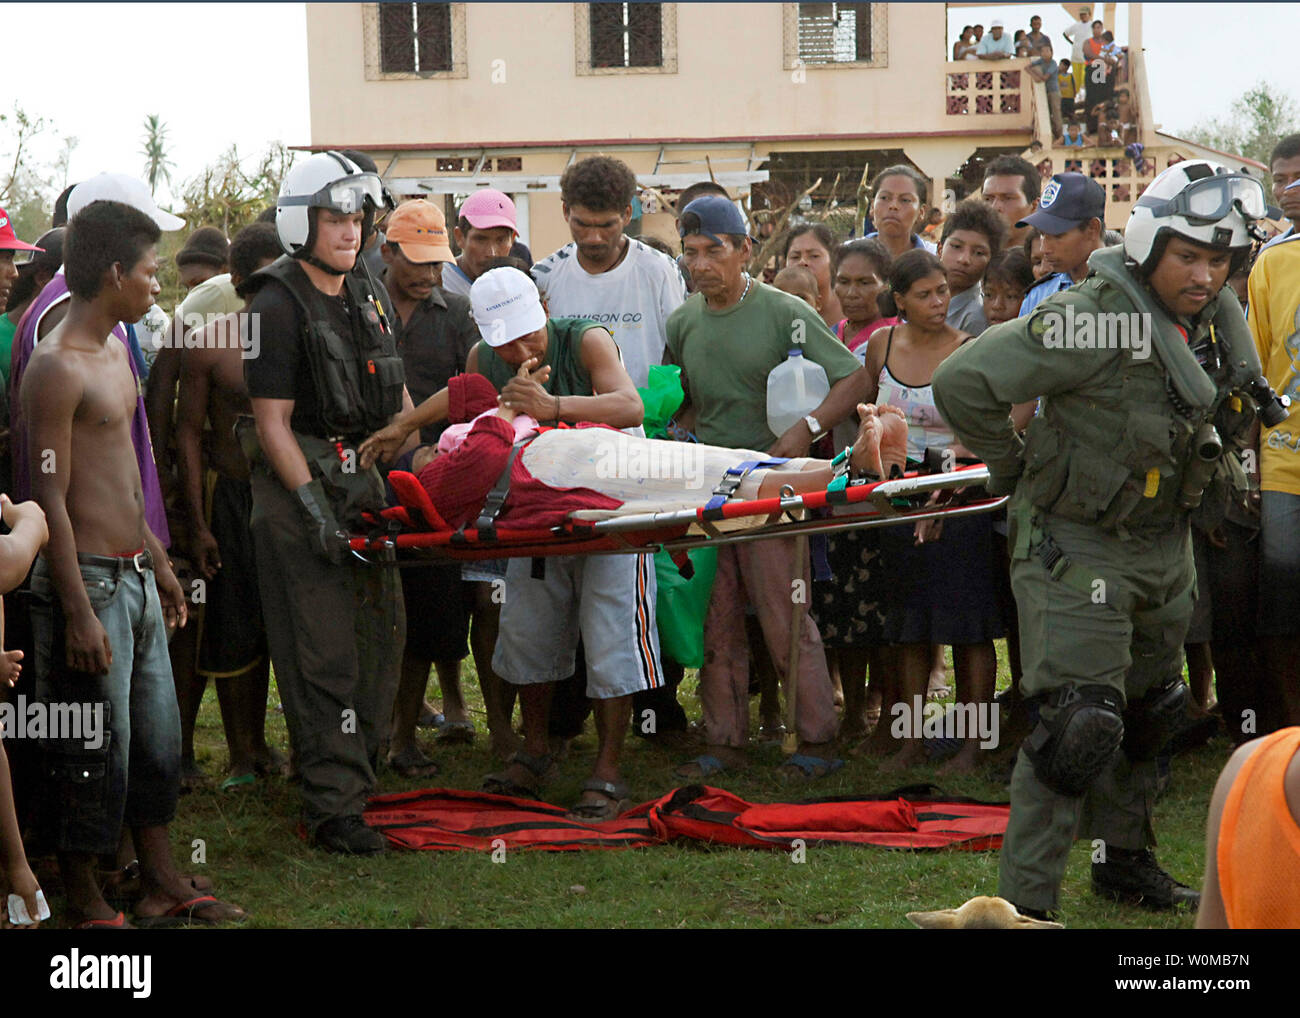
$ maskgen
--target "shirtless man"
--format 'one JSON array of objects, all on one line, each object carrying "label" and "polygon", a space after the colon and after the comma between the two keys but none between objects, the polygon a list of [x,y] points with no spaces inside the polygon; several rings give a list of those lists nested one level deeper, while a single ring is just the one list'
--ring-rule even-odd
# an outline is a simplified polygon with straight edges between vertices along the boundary
[{"label": "shirtless man", "polygon": [[37,697],[44,702],[81,704],[82,715],[102,717],[106,734],[98,740],[49,739],[45,771],[53,787],[47,791],[49,834],[58,855],[72,924],[92,928],[123,928],[128,921],[105,902],[96,879],[96,855],[114,852],[124,822],[132,831],[141,866],[141,897],[133,908],[138,925],[194,920],[214,923],[244,917],[243,910],[200,893],[174,869],[168,838],[179,789],[179,723],[167,650],[167,631],[186,622],[186,601],[161,544],[146,524],[140,474],[131,440],[138,391],[121,345],[108,339],[117,322],[139,320],[158,294],[156,248],[160,230],[149,217],[125,204],[95,201],[72,219],[65,243],[65,270],[72,297],[65,320],[33,351],[21,396],[28,423],[32,486],[49,522],[50,540],[32,575]]},{"label": "shirtless man", "polygon": [[[221,787],[226,790],[255,782],[257,774],[273,773],[281,763],[265,741],[264,726],[269,677],[269,666],[249,521],[251,493],[248,463],[233,432],[237,417],[252,414],[243,373],[244,357],[257,352],[248,316],[249,293],[243,309],[208,323],[196,344],[191,337],[180,349],[180,390],[175,431],[180,486],[191,537],[189,554],[207,584],[205,611],[199,642],[197,668],[190,683],[178,681],[184,754],[193,761],[192,738],[206,679],[214,678],[230,757],[229,773]],[[256,222],[239,233],[230,247],[231,282],[239,292],[256,270],[272,263],[281,253],[274,225]],[[206,469],[217,474],[208,509],[205,479]]]}]

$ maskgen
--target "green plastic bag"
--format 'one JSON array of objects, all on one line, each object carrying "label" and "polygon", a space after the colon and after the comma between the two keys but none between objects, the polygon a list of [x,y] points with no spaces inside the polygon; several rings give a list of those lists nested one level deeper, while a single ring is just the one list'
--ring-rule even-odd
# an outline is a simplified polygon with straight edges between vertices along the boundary
[{"label": "green plastic bag", "polygon": [[648,438],[660,439],[667,437],[666,426],[684,401],[684,392],[680,379],[681,367],[674,365],[652,365],[649,370],[647,387],[637,389],[645,408],[643,427]]},{"label": "green plastic bag", "polygon": [[717,551],[713,548],[697,548],[688,553],[695,572],[690,580],[684,579],[669,554],[662,550],[655,554],[655,566],[658,585],[656,611],[661,653],[688,668],[702,667],[704,652],[703,632],[717,566]]}]

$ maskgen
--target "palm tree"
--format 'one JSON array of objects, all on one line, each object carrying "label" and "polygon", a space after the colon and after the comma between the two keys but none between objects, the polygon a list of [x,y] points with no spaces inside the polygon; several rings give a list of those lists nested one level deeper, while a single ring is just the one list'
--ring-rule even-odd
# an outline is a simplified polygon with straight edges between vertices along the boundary
[{"label": "palm tree", "polygon": [[159,114],[147,115],[144,125],[146,132],[142,152],[146,157],[145,174],[151,189],[151,193],[155,193],[159,182],[164,180],[171,184],[170,170],[173,165],[166,153],[167,131],[166,125],[161,121]]}]

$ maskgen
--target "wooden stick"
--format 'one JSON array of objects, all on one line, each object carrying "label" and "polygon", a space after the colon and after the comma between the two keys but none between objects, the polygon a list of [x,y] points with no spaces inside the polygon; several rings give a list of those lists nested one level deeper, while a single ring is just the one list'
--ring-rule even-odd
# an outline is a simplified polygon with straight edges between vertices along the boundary
[{"label": "wooden stick", "polygon": [[[807,604],[811,591],[801,590],[802,598],[793,601],[786,678],[786,734],[783,739],[782,750],[789,756],[797,751],[799,741],[797,731],[798,677],[800,658],[800,643]],[[791,594],[795,591],[794,582],[802,583],[804,570],[808,560],[808,538],[796,536],[793,574],[791,582]]]}]

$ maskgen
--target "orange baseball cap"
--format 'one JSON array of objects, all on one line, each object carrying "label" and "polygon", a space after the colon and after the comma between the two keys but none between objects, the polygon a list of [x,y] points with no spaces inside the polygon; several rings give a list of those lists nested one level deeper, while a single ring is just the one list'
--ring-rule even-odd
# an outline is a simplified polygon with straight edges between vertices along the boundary
[{"label": "orange baseball cap", "polygon": [[384,225],[386,242],[396,243],[404,256],[412,262],[421,263],[455,261],[450,247],[444,214],[435,204],[424,199],[411,199],[400,204],[390,215]]}]

